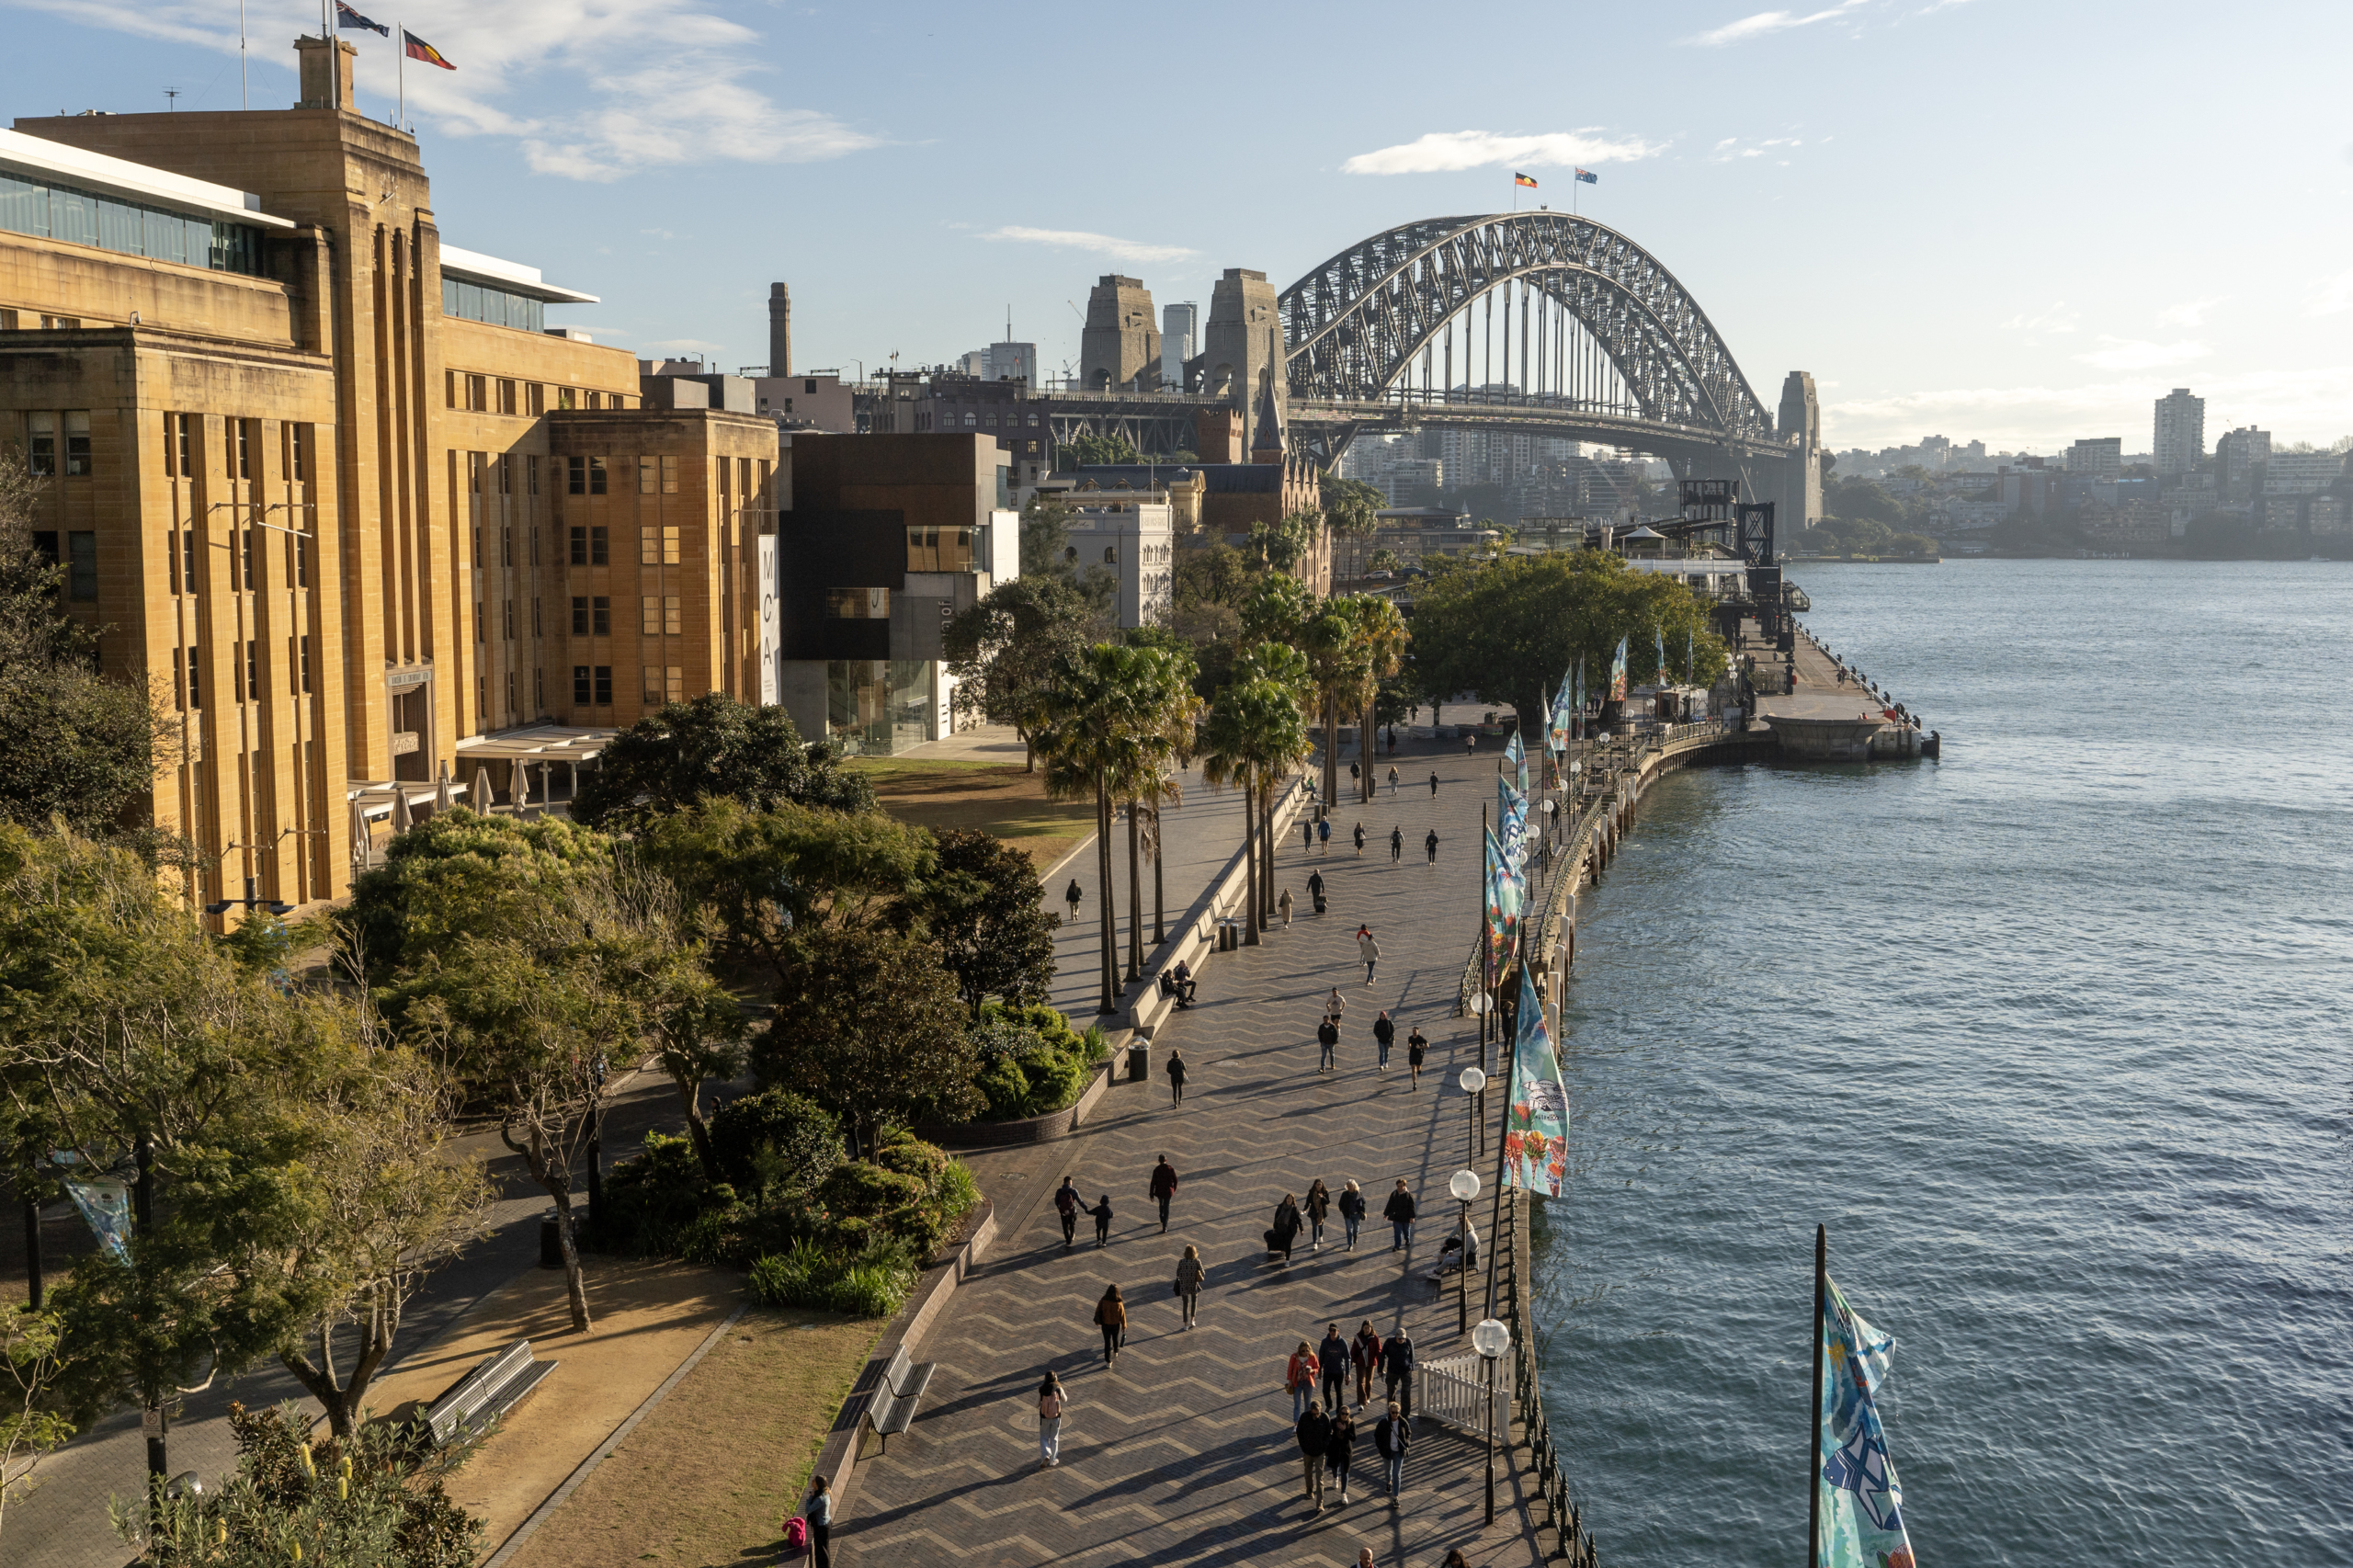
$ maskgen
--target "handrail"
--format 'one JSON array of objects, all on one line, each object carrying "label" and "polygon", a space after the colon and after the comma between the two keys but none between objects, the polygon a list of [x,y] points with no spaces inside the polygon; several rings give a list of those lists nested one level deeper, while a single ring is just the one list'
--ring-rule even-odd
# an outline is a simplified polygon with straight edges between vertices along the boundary
[{"label": "handrail", "polygon": [[1494,1267],[1498,1270],[1496,1282],[1504,1314],[1511,1328],[1514,1345],[1525,1353],[1514,1356],[1512,1405],[1506,1405],[1506,1429],[1510,1409],[1518,1408],[1538,1499],[1558,1543],[1549,1556],[1565,1559],[1572,1568],[1597,1568],[1597,1551],[1560,1468],[1561,1451],[1551,1434],[1542,1400],[1529,1305],[1521,1290],[1520,1254],[1522,1195],[1515,1191],[1499,1214]]}]

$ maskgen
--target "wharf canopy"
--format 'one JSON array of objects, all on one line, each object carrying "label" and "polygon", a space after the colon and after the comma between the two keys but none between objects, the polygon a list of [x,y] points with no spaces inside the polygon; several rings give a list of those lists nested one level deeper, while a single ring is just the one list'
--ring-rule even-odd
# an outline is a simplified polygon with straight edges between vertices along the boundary
[{"label": "wharf canopy", "polygon": [[[544,807],[569,794],[569,767],[606,736],[673,699],[722,690],[752,703],[775,693],[773,493],[779,452],[775,423],[752,413],[646,406],[634,357],[546,317],[597,301],[525,265],[445,244],[415,138],[355,112],[349,44],[299,39],[301,99],[289,109],[24,118],[0,134],[0,448],[22,448],[40,483],[36,541],[71,563],[66,610],[97,631],[102,671],[151,685],[176,720],[176,745],[152,794],[154,822],[194,841],[204,868],[183,875],[196,903],[248,898],[302,906],[342,894],[403,800],[468,801],[485,783],[497,808]],[[569,736],[525,754],[508,737],[555,729]]]}]

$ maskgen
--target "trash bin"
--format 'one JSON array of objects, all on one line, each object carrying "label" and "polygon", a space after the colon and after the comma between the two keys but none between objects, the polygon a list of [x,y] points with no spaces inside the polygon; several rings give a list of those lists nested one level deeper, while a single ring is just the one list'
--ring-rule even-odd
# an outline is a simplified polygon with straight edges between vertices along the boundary
[{"label": "trash bin", "polygon": [[1128,1050],[1128,1078],[1134,1083],[1149,1083],[1151,1074],[1151,1046],[1148,1040],[1138,1039],[1131,1043]]},{"label": "trash bin", "polygon": [[1239,922],[1230,917],[1222,917],[1218,921],[1217,935],[1217,949],[1221,951],[1237,950],[1241,943],[1241,931]]},{"label": "trash bin", "polygon": [[[558,1211],[551,1210],[542,1219],[540,1229],[540,1267],[544,1268],[562,1268],[563,1264]],[[578,1232],[575,1224],[574,1237],[576,1244]]]}]

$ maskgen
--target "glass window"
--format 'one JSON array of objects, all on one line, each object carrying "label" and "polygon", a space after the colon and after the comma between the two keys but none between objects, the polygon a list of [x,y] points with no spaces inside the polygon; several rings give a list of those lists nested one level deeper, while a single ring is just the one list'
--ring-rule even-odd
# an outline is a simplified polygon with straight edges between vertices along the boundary
[{"label": "glass window", "polygon": [[662,564],[677,564],[680,561],[680,528],[676,526],[665,526],[661,528],[662,543]]},{"label": "glass window", "polygon": [[660,458],[661,494],[671,494],[677,493],[677,457],[665,455]]},{"label": "glass window", "polygon": [[665,671],[665,696],[666,700],[672,702],[683,701],[684,696],[683,668],[678,666],[668,666]]},{"label": "glass window", "polygon": [[603,595],[591,597],[591,632],[595,635],[609,635],[611,631],[610,598]]},{"label": "glass window", "polygon": [[74,601],[93,602],[98,597],[97,537],[95,531],[76,530],[68,535],[69,555],[68,597]]},{"label": "glass window", "polygon": [[0,230],[45,237],[50,232],[50,193],[46,186],[25,176],[0,171]]},{"label": "glass window", "polygon": [[642,635],[649,637],[661,635],[662,628],[661,606],[659,598],[655,597],[646,597],[642,599]]},{"label": "glass window", "polygon": [[558,409],[563,410],[573,410],[576,404],[576,393],[574,389],[569,387],[558,388]]},{"label": "glass window", "polygon": [[588,458],[589,494],[593,495],[603,495],[608,494],[608,473],[605,460],[602,456],[592,456]]},{"label": "glass window", "polygon": [[589,530],[590,565],[600,566],[608,564],[608,529],[600,526],[592,526]]},{"label": "glass window", "polygon": [[656,459],[650,457],[641,457],[638,460],[638,490],[641,494],[655,494],[658,480],[658,467]]},{"label": "glass window", "polygon": [[574,700],[576,705],[586,706],[592,704],[591,666],[578,665],[573,667]]},{"label": "glass window", "polygon": [[642,666],[642,685],[643,702],[649,707],[660,705],[663,701],[662,667],[651,665]]},{"label": "glass window", "polygon": [[[567,476],[567,493],[573,494],[585,494],[586,491],[586,465],[585,457],[574,456],[565,459]],[[578,535],[581,530],[574,529],[574,534]]]},{"label": "glass window", "polygon": [[92,472],[91,453],[90,416],[87,411],[67,411],[64,415],[65,428],[65,472],[69,475],[87,475]]},{"label": "glass window", "polygon": [[826,589],[827,616],[832,619],[889,619],[889,591],[888,587],[837,587]]},{"label": "glass window", "polygon": [[568,529],[568,564],[583,566],[588,564],[587,547],[587,528],[581,527],[574,527]]},{"label": "glass window", "polygon": [[672,636],[683,635],[681,597],[675,596],[667,596],[663,598],[663,634]]},{"label": "glass window", "polygon": [[28,472],[36,477],[51,477],[56,474],[57,442],[56,437],[56,415],[35,411],[28,415]]},{"label": "glass window", "polygon": [[87,193],[65,188],[52,187],[51,191],[51,237],[63,242],[95,245],[97,242],[97,198]]},{"label": "glass window", "polygon": [[611,666],[595,666],[595,703],[600,706],[610,706],[613,700],[613,688]]},{"label": "glass window", "polygon": [[181,216],[150,209],[142,211],[143,237],[142,253],[150,257],[184,264],[187,260],[185,222]]}]

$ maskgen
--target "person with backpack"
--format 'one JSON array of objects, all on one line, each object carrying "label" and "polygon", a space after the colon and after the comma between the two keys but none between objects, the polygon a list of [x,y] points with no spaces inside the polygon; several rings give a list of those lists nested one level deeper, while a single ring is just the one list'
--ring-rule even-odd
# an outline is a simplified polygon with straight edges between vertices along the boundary
[{"label": "person with backpack", "polygon": [[1078,910],[1083,899],[1083,891],[1077,879],[1074,877],[1069,883],[1064,895],[1070,912],[1067,923],[1075,925]]},{"label": "person with backpack", "polygon": [[1072,1177],[1066,1176],[1054,1195],[1053,1203],[1060,1218],[1066,1250],[1074,1244],[1075,1227],[1081,1203]]},{"label": "person with backpack", "polygon": [[1326,912],[1327,903],[1324,882],[1319,871],[1312,871],[1306,884],[1312,898],[1314,913],[1320,915]]},{"label": "person with backpack", "polygon": [[1327,817],[1316,823],[1319,854],[1328,854],[1328,846],[1331,834],[1331,825]]},{"label": "person with backpack", "polygon": [[1303,1463],[1306,1495],[1314,1502],[1317,1514],[1323,1511],[1324,1477],[1331,1435],[1331,1423],[1319,1403],[1311,1401],[1295,1424],[1295,1437]]},{"label": "person with backpack", "polygon": [[1356,1250],[1356,1228],[1365,1223],[1365,1192],[1354,1182],[1348,1182],[1339,1195],[1339,1221],[1348,1234],[1348,1251]]},{"label": "person with backpack", "polygon": [[1316,1346],[1321,1396],[1327,1413],[1336,1416],[1345,1408],[1345,1396],[1349,1366],[1349,1344],[1339,1335],[1336,1323],[1327,1324],[1327,1333]]},{"label": "person with backpack", "polygon": [[1393,1190],[1384,1207],[1384,1217],[1392,1223],[1392,1251],[1405,1250],[1411,1244],[1413,1224],[1416,1215],[1416,1205],[1404,1178],[1398,1178]]},{"label": "person with backpack", "polygon": [[1415,1369],[1415,1347],[1407,1329],[1401,1324],[1397,1332],[1385,1342],[1381,1356],[1381,1367],[1386,1387],[1385,1397],[1394,1409],[1401,1409],[1406,1422],[1411,1422],[1413,1380]]},{"label": "person with backpack", "polygon": [[1335,1070],[1336,1047],[1339,1040],[1339,1031],[1336,1018],[1327,1013],[1318,1025],[1317,1037],[1319,1047],[1319,1074]]},{"label": "person with backpack", "polygon": [[1195,1246],[1188,1244],[1176,1266],[1173,1291],[1181,1301],[1183,1327],[1188,1331],[1197,1321],[1198,1298],[1206,1275],[1205,1267]]},{"label": "person with backpack", "polygon": [[1408,1062],[1413,1086],[1416,1087],[1425,1064],[1427,1049],[1427,1040],[1416,1026],[1407,1040]]},{"label": "person with backpack", "polygon": [[1285,1264],[1290,1261],[1291,1249],[1302,1225],[1300,1211],[1293,1195],[1286,1193],[1276,1209],[1271,1228],[1265,1235],[1269,1254],[1279,1253]]},{"label": "person with backpack", "polygon": [[1063,1414],[1068,1403],[1066,1394],[1056,1375],[1050,1369],[1038,1390],[1038,1410],[1040,1424],[1040,1468],[1051,1468],[1058,1465],[1059,1435]]},{"label": "person with backpack", "polygon": [[1096,1310],[1094,1319],[1103,1335],[1105,1365],[1107,1369],[1115,1364],[1117,1355],[1123,1346],[1125,1331],[1128,1321],[1126,1307],[1115,1282],[1108,1287]]},{"label": "person with backpack", "polygon": [[1172,1048],[1165,1070],[1170,1082],[1172,1093],[1172,1108],[1182,1105],[1188,1074],[1188,1068],[1180,1051]]},{"label": "person with backpack", "polygon": [[1410,1440],[1410,1423],[1401,1415],[1399,1403],[1392,1401],[1387,1403],[1385,1415],[1375,1425],[1373,1435],[1374,1447],[1383,1460],[1387,1495],[1394,1502],[1402,1490],[1402,1472]]},{"label": "person with backpack", "polygon": [[1383,1343],[1369,1320],[1364,1320],[1349,1346],[1349,1364],[1356,1376],[1356,1403],[1358,1408],[1369,1403],[1371,1381],[1380,1361]]},{"label": "person with backpack", "polygon": [[1326,1442],[1325,1463],[1330,1480],[1336,1483],[1339,1503],[1344,1506],[1348,1503],[1347,1486],[1355,1437],[1354,1418],[1343,1403],[1335,1409],[1331,1417],[1331,1431]]},{"label": "person with backpack", "polygon": [[1084,1210],[1094,1218],[1098,1249],[1107,1246],[1113,1212],[1108,1194],[1100,1195],[1097,1205]]},{"label": "person with backpack", "polygon": [[1352,835],[1356,857],[1360,858],[1368,836],[1360,821],[1355,824]]},{"label": "person with backpack", "polygon": [[1168,1226],[1171,1202],[1178,1186],[1177,1176],[1163,1153],[1150,1176],[1149,1193],[1158,1205],[1161,1233],[1165,1234]]},{"label": "person with backpack", "polygon": [[1381,1010],[1371,1027],[1377,1045],[1378,1070],[1385,1073],[1388,1069],[1390,1058],[1395,1037],[1394,1026],[1386,1010]]},{"label": "person with backpack", "polygon": [[1319,1251],[1329,1211],[1331,1199],[1328,1188],[1321,1178],[1316,1178],[1312,1184],[1303,1203],[1309,1223],[1312,1249]]},{"label": "person with backpack", "polygon": [[1319,1369],[1316,1358],[1308,1342],[1302,1338],[1287,1362],[1285,1386],[1292,1395],[1295,1422],[1302,1416],[1306,1408],[1313,1401]]}]

